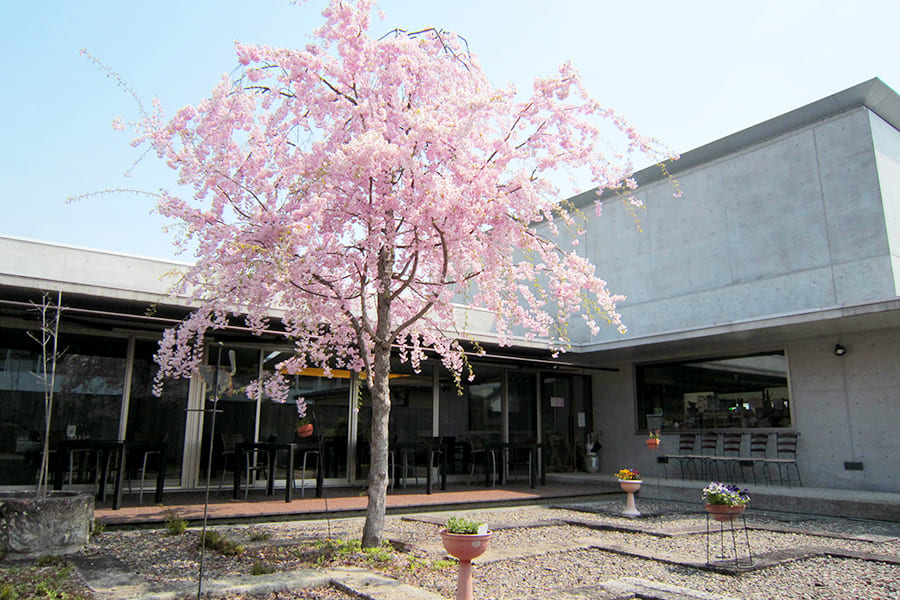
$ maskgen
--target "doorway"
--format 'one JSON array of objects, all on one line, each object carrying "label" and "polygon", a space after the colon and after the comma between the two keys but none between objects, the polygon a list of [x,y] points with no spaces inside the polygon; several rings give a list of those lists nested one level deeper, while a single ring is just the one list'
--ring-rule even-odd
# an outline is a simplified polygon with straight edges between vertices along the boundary
[{"label": "doorway", "polygon": [[592,410],[590,377],[581,375],[549,374],[544,373],[541,379],[541,412],[543,431],[543,440],[547,453],[547,469],[551,472],[572,472],[584,465],[585,446],[588,434],[592,431]]}]

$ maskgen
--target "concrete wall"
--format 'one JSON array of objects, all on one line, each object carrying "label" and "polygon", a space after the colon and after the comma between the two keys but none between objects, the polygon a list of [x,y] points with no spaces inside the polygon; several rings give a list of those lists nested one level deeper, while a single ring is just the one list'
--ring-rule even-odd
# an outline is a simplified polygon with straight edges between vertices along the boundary
[{"label": "concrete wall", "polygon": [[41,242],[0,236],[0,284],[82,293],[120,299],[151,301],[157,301],[166,295],[176,282],[178,272],[187,268],[187,264]]},{"label": "concrete wall", "polygon": [[[832,351],[834,336],[802,340],[789,344],[787,350],[790,366],[790,382],[796,429],[801,432],[802,471],[805,481],[814,486],[900,492],[900,477],[895,462],[900,454],[900,370],[897,363],[900,356],[900,329],[842,335],[841,342],[848,350],[843,357],[835,357]],[[862,462],[863,471],[845,470],[844,462]]]},{"label": "concrete wall", "polygon": [[[789,363],[793,426],[801,435],[798,453],[804,486],[831,488],[900,492],[900,473],[895,466],[900,449],[900,329],[887,329],[842,335],[840,340],[848,352],[840,358],[833,354],[834,336],[796,339],[785,345]],[[601,454],[601,471],[610,474],[623,467],[636,468],[651,478],[663,475],[663,470],[655,464],[656,453],[646,449],[644,432],[636,433],[635,393],[632,363],[616,364],[620,372],[596,374],[594,378],[594,406],[595,422],[603,447]],[[678,434],[664,434],[661,453],[677,453]],[[862,463],[863,470],[846,470],[844,462]],[[669,475],[678,476],[678,467],[672,464]]]},{"label": "concrete wall", "polygon": [[[699,166],[677,176],[684,197],[674,199],[669,182],[651,184],[638,194],[649,208],[639,211],[640,232],[635,224],[635,216],[621,203],[607,203],[601,218],[591,218],[585,249],[612,290],[629,296],[620,308],[629,330],[626,339],[890,298],[897,294],[868,108],[856,108]],[[575,321],[570,326],[580,342],[591,346],[622,339],[609,327],[592,339]]]}]

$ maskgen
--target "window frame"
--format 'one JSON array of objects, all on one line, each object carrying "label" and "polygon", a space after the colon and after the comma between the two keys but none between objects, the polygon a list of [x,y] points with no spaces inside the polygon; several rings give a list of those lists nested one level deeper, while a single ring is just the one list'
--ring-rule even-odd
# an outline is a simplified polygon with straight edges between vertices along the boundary
[{"label": "window frame", "polygon": [[[648,418],[662,410],[662,422],[650,423],[665,432],[697,432],[707,430],[756,431],[791,429],[795,423],[791,390],[788,354],[785,348],[744,353],[729,353],[674,360],[648,362],[635,364],[633,370],[636,433],[649,433]],[[698,370],[704,363],[735,364],[755,358],[783,356],[784,365],[783,385],[767,386],[755,391],[747,388],[753,385],[759,386],[766,378],[779,379],[779,375],[765,374],[759,369],[749,377],[747,382],[736,379],[741,370],[709,369],[711,382],[725,373],[732,374],[737,382],[730,386],[732,391],[686,380],[679,381],[675,372],[676,383],[682,400],[681,418],[672,417],[672,397],[652,399],[649,387],[654,384],[645,379],[649,370],[667,368],[677,369],[693,367]],[[686,394],[697,394],[697,405],[707,402],[713,402],[714,410],[706,410],[712,417],[698,413],[695,422],[689,423]],[[727,414],[742,408],[744,413]],[[746,363],[742,369],[750,375]],[[703,389],[689,391],[692,387],[707,388]],[[735,389],[741,387],[746,388],[740,392]],[[761,405],[755,408],[751,405],[757,403]]]}]

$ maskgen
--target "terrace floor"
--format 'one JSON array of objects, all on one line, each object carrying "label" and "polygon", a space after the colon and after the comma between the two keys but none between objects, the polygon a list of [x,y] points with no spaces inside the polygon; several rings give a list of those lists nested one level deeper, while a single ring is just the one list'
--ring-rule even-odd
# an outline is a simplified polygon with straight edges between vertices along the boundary
[{"label": "terrace floor", "polygon": [[[624,496],[613,477],[599,474],[567,473],[547,475],[547,485],[530,488],[525,480],[509,483],[503,487],[468,486],[463,483],[448,483],[448,490],[425,494],[423,485],[400,488],[387,494],[387,509],[389,514],[413,512],[551,503],[563,498]],[[303,499],[297,489],[291,503],[284,502],[283,490],[276,489],[274,496],[266,496],[262,490],[251,490],[247,499],[233,500],[229,490],[209,494],[208,519],[214,523],[315,519],[325,515],[354,516],[364,514],[368,498],[361,487],[325,487],[323,499],[314,497],[314,491],[307,486]],[[747,484],[753,498],[753,507],[761,510],[900,522],[900,494],[895,493]],[[113,511],[108,503],[98,503],[95,513],[97,519],[109,527],[139,527],[164,522],[172,512],[189,522],[203,519],[205,493],[173,491],[164,495],[162,505],[152,504],[152,497],[142,505],[137,503],[137,494],[124,494],[122,508]],[[654,478],[644,482],[639,499],[656,499],[699,504],[704,482]]]}]

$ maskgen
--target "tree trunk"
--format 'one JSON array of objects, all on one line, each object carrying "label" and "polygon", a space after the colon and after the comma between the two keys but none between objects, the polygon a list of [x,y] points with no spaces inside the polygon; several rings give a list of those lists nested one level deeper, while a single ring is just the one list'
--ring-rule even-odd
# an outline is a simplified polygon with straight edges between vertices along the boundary
[{"label": "tree trunk", "polygon": [[382,540],[386,508],[386,496],[388,481],[388,461],[390,398],[389,380],[392,343],[393,336],[391,332],[391,276],[393,268],[394,254],[391,246],[385,246],[380,250],[378,264],[378,276],[381,287],[377,299],[377,317],[373,347],[373,361],[372,370],[368,379],[372,405],[370,438],[370,463],[368,479],[368,498],[366,518],[361,544],[363,548],[380,547]]},{"label": "tree trunk", "polygon": [[367,548],[381,546],[386,509],[386,495],[388,483],[388,460],[390,397],[389,384],[390,362],[390,345],[377,344],[374,350],[374,365],[370,387],[372,410],[370,438],[370,462],[368,478],[368,498],[366,518],[362,540],[362,547]]}]

